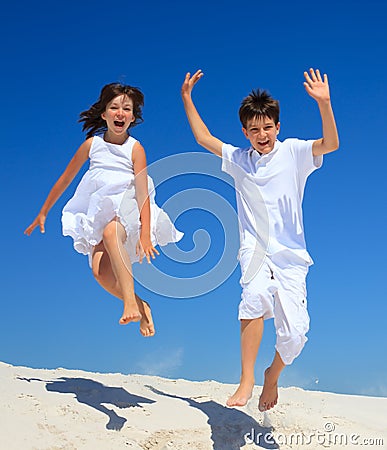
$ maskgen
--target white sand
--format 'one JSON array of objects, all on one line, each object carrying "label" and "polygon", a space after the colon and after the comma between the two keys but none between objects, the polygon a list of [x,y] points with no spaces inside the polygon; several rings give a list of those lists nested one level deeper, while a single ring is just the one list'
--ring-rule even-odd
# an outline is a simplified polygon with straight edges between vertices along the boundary
[{"label": "white sand", "polygon": [[[227,398],[235,390],[235,385],[227,385],[212,381],[194,382],[149,376],[93,373],[63,369],[47,370],[12,366],[0,362],[0,450],[56,449],[95,450],[125,449],[182,450],[232,450],[261,448],[300,449],[383,449],[387,448],[387,398],[365,397],[306,391],[298,388],[280,388],[280,402],[274,410],[264,414],[256,410],[260,387],[256,387],[253,398],[245,408],[227,408],[223,406]],[[266,436],[259,439],[259,432]]]}]

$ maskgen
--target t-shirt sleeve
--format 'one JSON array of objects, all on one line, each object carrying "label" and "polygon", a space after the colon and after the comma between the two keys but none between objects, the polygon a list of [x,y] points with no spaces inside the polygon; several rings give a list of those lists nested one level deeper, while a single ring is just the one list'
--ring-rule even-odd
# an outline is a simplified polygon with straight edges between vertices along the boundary
[{"label": "t-shirt sleeve", "polygon": [[312,152],[312,146],[315,140],[307,140],[291,139],[290,145],[290,149],[296,162],[297,169],[301,178],[306,178],[315,170],[321,167],[323,162],[323,156],[314,156]]},{"label": "t-shirt sleeve", "polygon": [[223,143],[222,148],[222,165],[221,169],[225,172],[234,177],[237,163],[236,160],[236,155],[238,148],[233,146],[229,144]]}]

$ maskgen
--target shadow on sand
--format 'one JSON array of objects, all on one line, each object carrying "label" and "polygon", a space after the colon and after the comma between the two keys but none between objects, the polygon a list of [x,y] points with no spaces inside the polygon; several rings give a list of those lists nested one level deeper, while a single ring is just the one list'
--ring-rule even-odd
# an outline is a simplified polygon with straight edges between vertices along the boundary
[{"label": "shadow on sand", "polygon": [[127,419],[116,414],[114,410],[106,408],[103,404],[110,404],[120,408],[141,407],[140,403],[154,403],[155,401],[147,398],[131,394],[124,389],[119,387],[110,387],[90,379],[82,378],[70,378],[64,377],[60,378],[56,381],[47,381],[36,378],[18,378],[21,380],[30,382],[37,381],[46,383],[46,390],[50,392],[65,393],[70,393],[74,394],[77,401],[101,412],[107,415],[109,420],[105,427],[110,430],[121,430]]},{"label": "shadow on sand", "polygon": [[238,450],[245,445],[253,443],[267,449],[278,449],[279,445],[274,440],[271,427],[264,427],[249,415],[237,409],[225,407],[213,401],[209,401],[199,402],[193,399],[165,393],[147,384],[147,387],[156,394],[185,401],[191,406],[198,409],[208,416],[208,423],[211,428],[211,438],[213,442],[213,450]]}]

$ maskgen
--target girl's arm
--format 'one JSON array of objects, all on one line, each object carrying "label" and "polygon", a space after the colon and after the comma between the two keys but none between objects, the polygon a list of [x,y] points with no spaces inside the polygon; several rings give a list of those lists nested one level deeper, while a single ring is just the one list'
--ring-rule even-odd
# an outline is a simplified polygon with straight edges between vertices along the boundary
[{"label": "girl's arm", "polygon": [[134,170],[135,180],[136,198],[140,213],[141,228],[140,239],[138,243],[136,251],[140,258],[140,263],[145,253],[146,260],[150,263],[150,257],[155,258],[155,252],[158,256],[160,254],[154,247],[151,241],[150,234],[150,203],[148,191],[148,182],[146,158],[145,151],[142,145],[138,142],[136,142],[133,148],[132,154],[132,158]]},{"label": "girl's arm", "polygon": [[80,146],[63,173],[56,182],[49,193],[38,215],[31,224],[23,233],[29,236],[38,225],[42,234],[46,231],[44,226],[47,215],[50,210],[75,177],[88,158],[92,140],[94,138],[89,138]]}]

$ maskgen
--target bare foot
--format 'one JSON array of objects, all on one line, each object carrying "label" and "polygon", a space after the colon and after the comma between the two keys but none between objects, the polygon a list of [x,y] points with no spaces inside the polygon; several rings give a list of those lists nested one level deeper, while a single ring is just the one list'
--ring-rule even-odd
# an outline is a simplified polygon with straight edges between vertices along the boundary
[{"label": "bare foot", "polygon": [[155,334],[155,330],[151,312],[151,309],[148,303],[145,301],[136,296],[136,298],[139,308],[142,317],[140,321],[140,333],[145,337],[150,337],[154,335]]},{"label": "bare foot", "polygon": [[235,406],[245,406],[250,399],[251,398],[254,386],[254,380],[246,381],[241,380],[240,384],[235,393],[227,400],[226,405],[230,407]]},{"label": "bare foot", "polygon": [[259,411],[263,412],[269,410],[274,407],[277,403],[278,397],[278,379],[274,379],[270,377],[270,367],[265,370],[265,377],[263,389],[260,397],[258,407]]},{"label": "bare foot", "polygon": [[119,321],[120,324],[127,324],[131,322],[137,322],[141,320],[142,316],[138,308],[136,303],[133,305],[132,303],[128,303],[124,302],[124,310],[122,316]]}]

